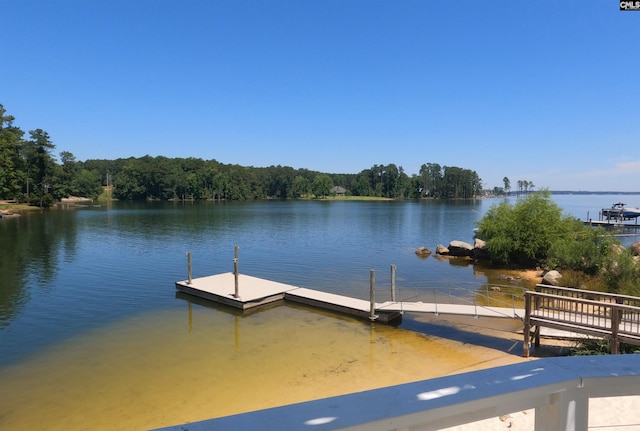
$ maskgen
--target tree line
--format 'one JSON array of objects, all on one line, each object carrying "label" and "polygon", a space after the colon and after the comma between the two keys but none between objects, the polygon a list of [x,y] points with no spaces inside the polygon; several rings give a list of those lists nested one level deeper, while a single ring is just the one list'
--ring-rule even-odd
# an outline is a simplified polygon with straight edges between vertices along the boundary
[{"label": "tree line", "polygon": [[321,198],[337,193],[335,186],[344,187],[346,195],[407,199],[427,197],[442,199],[471,198],[482,195],[482,182],[476,171],[433,163],[423,164],[419,174],[408,175],[400,165],[375,165],[356,174],[326,173],[284,166],[250,167],[197,158],[133,157],[110,160],[93,159],[78,161],[72,153],[63,150],[59,155],[59,162],[53,154],[55,146],[47,132],[41,129],[30,130],[27,136],[20,128],[13,125],[15,118],[7,113],[0,103],[0,199],[9,199],[47,207],[62,197],[73,196],[97,198],[106,188],[114,199],[127,200],[174,200],[178,199],[201,200],[228,200]]},{"label": "tree line", "polygon": [[[535,192],[535,186],[532,181],[522,180],[517,180],[517,189],[515,192],[516,198],[527,197],[531,193]],[[511,188],[511,182],[508,177],[504,177],[503,180],[504,187],[495,186],[490,192],[493,196],[508,196],[512,195]]]},{"label": "tree line", "polygon": [[69,152],[64,151],[60,153],[60,163],[52,156],[52,152],[55,148],[48,133],[41,129],[29,130],[27,139],[23,130],[13,125],[14,117],[6,114],[4,107],[0,103],[0,199],[10,199],[44,207],[48,207],[56,200],[62,197],[73,195],[94,197],[101,193],[102,189],[100,173],[87,168]]}]

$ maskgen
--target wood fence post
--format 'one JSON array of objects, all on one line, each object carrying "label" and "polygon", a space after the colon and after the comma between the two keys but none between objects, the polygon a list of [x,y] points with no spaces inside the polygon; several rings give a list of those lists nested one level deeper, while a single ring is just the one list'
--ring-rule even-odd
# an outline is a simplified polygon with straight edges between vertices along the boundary
[{"label": "wood fence post", "polygon": [[621,315],[622,311],[617,305],[613,305],[611,311],[611,333],[612,331],[611,340],[611,354],[619,354],[619,340],[618,338],[619,328],[621,321]]}]

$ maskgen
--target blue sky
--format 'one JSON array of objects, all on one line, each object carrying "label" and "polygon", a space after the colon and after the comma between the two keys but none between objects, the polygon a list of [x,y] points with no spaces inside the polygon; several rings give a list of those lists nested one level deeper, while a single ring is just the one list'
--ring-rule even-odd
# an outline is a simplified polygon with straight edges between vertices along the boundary
[{"label": "blue sky", "polygon": [[476,170],[486,187],[503,186],[502,179],[526,180],[553,190],[640,191],[640,52],[640,12],[622,12],[616,0],[514,2],[510,1],[348,0],[173,0],[0,0],[3,60],[0,69],[0,102],[23,130],[46,129],[59,151],[71,151],[78,160],[145,156],[194,157],[250,166],[282,165],[334,173],[356,173],[375,164],[397,164],[410,175],[418,172],[424,162]]}]

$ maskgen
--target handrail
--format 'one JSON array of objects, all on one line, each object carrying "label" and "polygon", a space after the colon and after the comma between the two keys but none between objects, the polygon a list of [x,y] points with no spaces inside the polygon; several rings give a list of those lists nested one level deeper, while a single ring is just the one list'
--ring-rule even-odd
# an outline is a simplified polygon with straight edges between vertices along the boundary
[{"label": "handrail", "polygon": [[[423,297],[433,304],[438,315],[438,305],[454,303],[452,301],[486,309],[495,308],[496,306],[491,304],[498,304],[497,307],[509,308],[513,310],[515,315],[518,308],[516,305],[516,300],[522,301],[526,288],[509,285],[492,285],[493,287],[520,290],[520,294],[504,291],[490,292],[492,291],[480,291],[476,288],[468,288],[456,285],[445,288],[431,288],[415,289],[416,294],[412,295],[406,295],[406,291],[413,289],[406,288],[398,290],[405,292],[397,303],[409,302],[413,299]],[[502,300],[492,295],[492,293],[504,295],[510,297],[511,301]],[[485,305],[477,299],[482,298],[486,299]],[[468,298],[463,295],[457,294],[462,291]],[[443,301],[442,297],[446,298]]]},{"label": "handrail", "polygon": [[551,287],[546,290],[546,285],[544,290],[562,293],[569,293],[571,296],[539,292],[544,289],[526,292],[525,299],[524,340],[523,353],[525,357],[529,356],[531,327],[535,325],[535,347],[539,347],[540,331],[541,326],[553,327],[573,332],[611,338],[611,353],[618,353],[619,345],[621,341],[640,345],[640,306],[630,305],[621,302],[629,302],[638,303],[639,298],[627,297],[623,299],[616,295],[608,295],[600,293],[596,297],[616,300],[616,302],[601,300],[586,299],[579,296],[591,296],[593,292],[575,289]]},{"label": "handrail", "polygon": [[[220,430],[251,431],[258,429],[266,431],[291,430],[328,431],[332,430],[369,431],[388,431],[402,429],[436,430],[456,426],[535,408],[535,430],[587,431],[589,420],[589,399],[594,398],[640,395],[640,371],[637,355],[606,355],[604,356],[547,358],[467,373],[399,385],[203,421],[188,424],[189,431]],[[178,425],[155,431],[178,431],[188,427]]]},{"label": "handrail", "polygon": [[584,297],[597,298],[604,302],[612,302],[611,299],[615,300],[616,303],[631,305],[636,304],[640,307],[640,298],[632,296],[595,291],[566,287],[545,285],[543,284],[537,284],[535,287],[535,292],[546,293],[542,291],[553,292],[559,292],[556,294],[563,296],[578,297],[586,296]]}]

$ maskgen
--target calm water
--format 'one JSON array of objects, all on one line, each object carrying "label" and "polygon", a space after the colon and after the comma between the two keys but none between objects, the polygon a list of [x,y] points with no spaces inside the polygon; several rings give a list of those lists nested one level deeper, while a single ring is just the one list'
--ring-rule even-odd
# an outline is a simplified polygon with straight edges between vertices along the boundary
[{"label": "calm water", "polygon": [[[486,274],[460,262],[418,258],[413,251],[421,245],[432,249],[456,239],[472,242],[474,224],[497,199],[457,202],[274,202],[175,204],[171,203],[125,204],[31,213],[0,221],[0,382],[0,428],[25,429],[35,428],[66,429],[101,428],[135,429],[155,427],[240,411],[250,402],[252,407],[274,405],[268,397],[231,404],[228,397],[213,406],[200,399],[194,407],[180,406],[181,416],[170,416],[176,392],[200,395],[213,402],[216,393],[233,391],[234,384],[220,380],[241,371],[273,375],[279,383],[263,382],[268,386],[282,383],[282,372],[302,367],[286,392],[292,397],[279,396],[279,403],[294,402],[312,379],[315,397],[332,395],[332,378],[343,378],[352,364],[368,365],[349,373],[357,388],[368,387],[365,379],[380,368],[402,368],[404,361],[431,359],[428,373],[414,373],[413,378],[426,378],[454,371],[465,364],[439,357],[429,342],[402,328],[411,326],[410,318],[401,328],[388,328],[284,305],[244,316],[227,309],[191,301],[175,293],[174,281],[186,279],[186,251],[193,252],[193,277],[231,271],[235,244],[240,246],[240,272],[281,282],[364,298],[368,295],[370,269],[375,269],[377,286],[389,285],[389,264],[397,265],[397,283],[406,298],[424,289],[449,285],[479,287],[489,282]],[[584,219],[589,211],[594,220],[601,207],[640,196],[558,195],[553,198],[568,213]],[[69,411],[69,405],[84,404],[97,411],[88,427],[86,411]],[[153,413],[126,426],[126,416],[145,409]],[[635,236],[622,238],[627,245],[640,238]],[[362,342],[363,352],[351,353]],[[315,369],[321,364],[331,364],[329,369]]]},{"label": "calm water", "polygon": [[383,284],[388,277],[390,263],[397,265],[398,280],[412,286],[475,281],[471,267],[458,267],[432,259],[420,260],[413,252],[419,245],[433,248],[439,243],[447,244],[452,239],[472,240],[472,227],[489,201],[478,201],[452,204],[400,202],[270,202],[227,204],[130,204],[29,214],[13,219],[4,219],[0,225],[2,266],[2,295],[0,303],[0,365],[34,353],[42,347],[91,328],[147,311],[184,306],[184,300],[176,299],[174,281],[186,279],[186,251],[193,252],[193,277],[231,271],[235,244],[240,247],[240,272],[296,285],[367,298],[370,269],[377,269],[377,282]]}]

